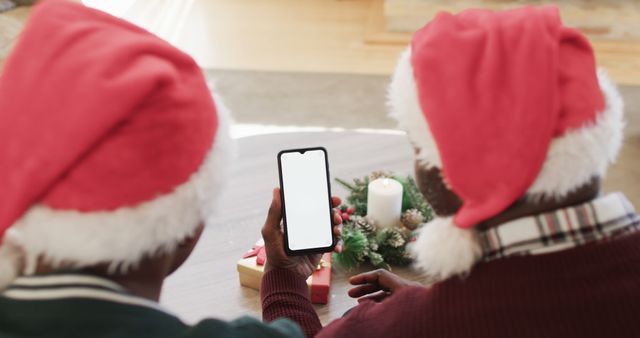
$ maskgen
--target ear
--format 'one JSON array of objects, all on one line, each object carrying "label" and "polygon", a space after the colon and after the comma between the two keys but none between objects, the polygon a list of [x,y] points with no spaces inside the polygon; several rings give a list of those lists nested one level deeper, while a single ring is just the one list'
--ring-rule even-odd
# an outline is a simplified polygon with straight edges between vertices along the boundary
[{"label": "ear", "polygon": [[179,242],[178,247],[181,248],[186,247],[190,247],[193,249],[197,243],[201,236],[204,230],[204,223],[202,223],[195,229],[193,234],[190,236],[186,237]]},{"label": "ear", "polygon": [[443,217],[453,216],[462,204],[461,200],[447,185],[441,174],[441,170],[436,166],[428,167],[424,166],[420,161],[416,159],[414,169],[416,182],[421,192],[437,216]]},{"label": "ear", "polygon": [[178,269],[187,259],[190,255],[194,249],[202,234],[204,230],[204,224],[200,224],[194,231],[193,234],[182,239],[176,247],[173,257],[170,269],[168,275],[172,273]]}]

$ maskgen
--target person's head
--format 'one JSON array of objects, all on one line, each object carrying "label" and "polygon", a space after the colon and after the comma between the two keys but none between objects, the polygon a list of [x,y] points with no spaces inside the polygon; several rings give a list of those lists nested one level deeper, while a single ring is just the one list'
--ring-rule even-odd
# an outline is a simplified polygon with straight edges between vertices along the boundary
[{"label": "person's head", "polygon": [[188,256],[196,242],[221,190],[231,144],[228,132],[228,114],[217,97],[213,100],[201,71],[193,59],[150,33],[107,14],[67,1],[48,1],[36,6],[0,78],[0,189],[2,196],[0,207],[0,289],[18,275],[34,273],[38,270],[102,268],[112,273],[122,273],[143,264],[157,265],[157,271],[173,272]]},{"label": "person's head", "polygon": [[615,87],[602,72],[597,72],[592,49],[585,37],[577,31],[563,26],[556,7],[528,7],[507,11],[468,10],[457,15],[442,13],[415,34],[411,45],[400,58],[389,89],[389,105],[401,128],[405,129],[416,150],[416,175],[421,189],[438,217],[424,227],[414,247],[418,266],[429,274],[444,278],[467,272],[481,256],[481,247],[475,232],[495,220],[506,219],[505,214],[525,204],[538,213],[548,207],[568,205],[595,197],[601,179],[619,151],[622,141],[622,101]]}]

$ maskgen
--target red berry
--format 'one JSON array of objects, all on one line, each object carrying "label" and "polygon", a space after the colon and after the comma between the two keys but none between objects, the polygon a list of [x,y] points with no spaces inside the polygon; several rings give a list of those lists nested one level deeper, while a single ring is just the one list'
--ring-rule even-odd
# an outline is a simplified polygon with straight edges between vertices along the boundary
[{"label": "red berry", "polygon": [[355,210],[354,209],[353,207],[349,207],[346,211],[349,215],[353,214]]},{"label": "red berry", "polygon": [[343,221],[348,221],[349,219],[349,214],[347,213],[342,213],[341,216]]}]

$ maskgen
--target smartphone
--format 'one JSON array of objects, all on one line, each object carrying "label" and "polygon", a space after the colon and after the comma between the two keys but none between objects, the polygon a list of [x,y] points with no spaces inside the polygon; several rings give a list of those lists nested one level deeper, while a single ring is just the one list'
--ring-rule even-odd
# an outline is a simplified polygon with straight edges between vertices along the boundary
[{"label": "smartphone", "polygon": [[311,148],[284,150],[279,152],[277,156],[283,213],[283,218],[285,245],[285,252],[289,255],[295,255],[326,252],[333,251],[335,244],[332,227],[332,208],[327,150],[321,146]]}]

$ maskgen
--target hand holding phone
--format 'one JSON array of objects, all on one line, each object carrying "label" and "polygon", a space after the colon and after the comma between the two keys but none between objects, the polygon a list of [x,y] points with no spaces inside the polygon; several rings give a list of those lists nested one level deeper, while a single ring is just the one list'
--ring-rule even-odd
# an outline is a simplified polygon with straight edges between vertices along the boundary
[{"label": "hand holding phone", "polygon": [[[311,275],[315,270],[321,258],[321,252],[333,249],[339,253],[342,248],[339,239],[341,232],[340,224],[342,220],[333,209],[341,204],[340,198],[330,196],[328,165],[326,150],[319,148],[293,150],[280,152],[278,156],[280,183],[284,189],[274,189],[270,208],[262,231],[267,257],[265,272],[275,268],[282,268],[292,271],[305,278]],[[291,157],[281,155],[291,152],[306,153],[310,150],[320,150],[320,154],[314,156],[315,160],[307,162],[309,157],[293,157],[295,163],[292,167]],[[281,224],[284,220],[283,231],[281,229]],[[311,191],[320,191],[312,195]],[[315,236],[316,230],[320,235]],[[309,183],[316,186],[309,187]],[[282,217],[286,212],[288,216]],[[317,222],[312,221],[317,218]]]},{"label": "hand holding phone", "polygon": [[[316,269],[322,255],[321,253],[315,253],[304,255],[299,255],[291,256],[286,254],[284,248],[284,235],[281,229],[282,215],[281,193],[279,187],[273,190],[272,202],[264,225],[262,229],[262,234],[265,244],[265,249],[267,257],[265,267],[265,272],[278,268],[289,270],[299,275],[306,280]],[[341,252],[342,248],[339,239],[341,232],[340,224],[342,223],[342,219],[335,212],[333,215],[333,234],[338,243],[335,247],[335,252]],[[335,207],[339,206],[341,202],[338,197],[332,197],[332,206]]]}]

